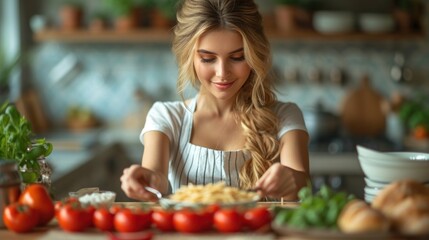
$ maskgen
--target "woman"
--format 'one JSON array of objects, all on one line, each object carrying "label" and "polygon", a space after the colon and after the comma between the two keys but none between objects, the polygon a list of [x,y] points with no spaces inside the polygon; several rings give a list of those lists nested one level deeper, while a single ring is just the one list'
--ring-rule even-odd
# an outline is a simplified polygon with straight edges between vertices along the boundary
[{"label": "woman", "polygon": [[198,90],[198,95],[183,101],[155,103],[149,112],[140,139],[144,145],[144,152],[141,166],[135,165],[125,169],[121,178],[123,190],[128,197],[140,200],[152,200],[154,195],[144,190],[144,186],[151,186],[166,194],[176,191],[180,186],[190,184],[204,184],[222,181],[229,185],[247,189],[258,188],[266,197],[296,200],[299,189],[307,185],[309,177],[308,143],[309,139],[300,109],[294,103],[281,103],[276,100],[269,77],[271,66],[270,46],[262,27],[262,19],[254,2],[247,0],[183,0],[177,13],[177,24],[174,29],[173,51],[179,65],[178,90],[183,99],[186,86],[190,84]]}]

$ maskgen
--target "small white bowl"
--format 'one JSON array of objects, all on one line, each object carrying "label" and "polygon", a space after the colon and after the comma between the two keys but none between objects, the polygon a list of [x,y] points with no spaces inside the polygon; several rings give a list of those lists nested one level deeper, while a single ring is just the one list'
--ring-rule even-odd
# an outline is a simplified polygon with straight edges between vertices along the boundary
[{"label": "small white bowl", "polygon": [[316,31],[323,33],[341,33],[350,32],[355,30],[355,18],[352,12],[344,11],[316,11],[313,16],[313,25]]},{"label": "small white bowl", "polygon": [[70,191],[69,196],[78,198],[80,203],[85,204],[90,204],[95,206],[102,205],[110,205],[115,202],[116,198],[116,193],[111,191],[95,191],[93,192],[87,193],[79,195],[76,195],[76,192],[71,192]]},{"label": "small white bowl", "polygon": [[383,33],[392,32],[395,28],[395,22],[392,15],[391,14],[377,13],[364,13],[359,16],[358,21],[360,29],[364,32],[369,33]]}]

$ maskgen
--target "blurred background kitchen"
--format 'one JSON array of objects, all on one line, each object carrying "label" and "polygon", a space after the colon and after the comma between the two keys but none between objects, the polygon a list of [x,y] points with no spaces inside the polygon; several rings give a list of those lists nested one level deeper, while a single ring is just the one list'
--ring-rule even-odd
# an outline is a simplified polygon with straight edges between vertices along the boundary
[{"label": "blurred background kitchen", "polygon": [[[54,150],[48,160],[53,170],[53,188],[60,197],[78,188],[95,186],[116,191],[118,200],[127,200],[120,190],[119,178],[124,167],[140,161],[143,148],[138,139],[147,112],[154,101],[180,100],[175,90],[177,69],[171,50],[171,28],[174,24],[174,0],[108,0],[78,1],[39,0],[35,1],[13,0],[0,0],[0,28],[1,32],[0,67],[2,74],[19,57],[17,64],[10,73],[0,76],[0,100],[14,102],[32,123],[34,131],[54,144]],[[272,45],[276,89],[280,100],[296,102],[302,109],[311,136],[310,155],[312,178],[315,189],[325,182],[335,189],[346,190],[362,198],[364,183],[355,148],[359,144],[382,150],[408,150],[428,152],[429,106],[429,39],[427,35],[429,2],[422,0],[385,0],[381,1],[361,0],[257,0],[264,18],[265,28]]]}]

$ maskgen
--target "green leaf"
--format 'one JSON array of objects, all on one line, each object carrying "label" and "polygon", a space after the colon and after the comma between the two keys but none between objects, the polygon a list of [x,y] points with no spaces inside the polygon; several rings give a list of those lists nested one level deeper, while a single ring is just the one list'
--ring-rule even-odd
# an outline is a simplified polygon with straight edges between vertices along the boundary
[{"label": "green leaf", "polygon": [[22,177],[23,182],[26,183],[33,183],[37,181],[39,177],[39,174],[35,172],[20,172]]},{"label": "green leaf", "polygon": [[312,195],[311,189],[308,187],[304,187],[298,192],[298,196],[300,200],[302,200],[308,198]]}]

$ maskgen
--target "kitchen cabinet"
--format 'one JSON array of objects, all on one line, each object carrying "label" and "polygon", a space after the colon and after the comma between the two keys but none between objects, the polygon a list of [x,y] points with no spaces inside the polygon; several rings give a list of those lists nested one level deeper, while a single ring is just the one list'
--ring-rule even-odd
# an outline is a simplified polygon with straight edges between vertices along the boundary
[{"label": "kitchen cabinet", "polygon": [[[33,37],[36,42],[49,42],[54,41],[58,42],[79,43],[159,43],[164,43],[169,44],[172,39],[172,34],[170,30],[156,29],[142,29],[125,32],[118,32],[114,30],[109,30],[98,32],[92,32],[88,30],[64,31],[53,29],[46,29],[36,33]],[[380,41],[397,41],[424,40],[426,35],[422,32],[408,33],[398,33],[394,32],[390,33],[370,34],[358,32],[349,33],[327,34],[322,34],[312,30],[303,30],[301,31],[287,33],[275,31],[267,31],[267,35],[270,40],[274,42],[283,42],[299,40],[314,41]]]}]

